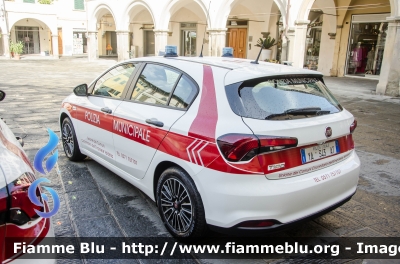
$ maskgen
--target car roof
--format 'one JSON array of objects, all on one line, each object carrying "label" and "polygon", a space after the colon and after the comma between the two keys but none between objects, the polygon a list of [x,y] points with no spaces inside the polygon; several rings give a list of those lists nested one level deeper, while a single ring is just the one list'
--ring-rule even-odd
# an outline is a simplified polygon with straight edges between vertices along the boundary
[{"label": "car roof", "polygon": [[182,66],[192,63],[207,65],[224,68],[230,71],[225,78],[225,85],[227,85],[241,81],[263,77],[276,76],[282,76],[286,77],[289,75],[317,75],[322,76],[322,73],[315,71],[297,68],[296,67],[259,61],[259,64],[253,64],[251,60],[247,59],[224,57],[168,57],[157,56],[153,57],[145,57],[133,59],[132,61],[146,61],[162,63],[169,65],[176,66],[182,63]]}]

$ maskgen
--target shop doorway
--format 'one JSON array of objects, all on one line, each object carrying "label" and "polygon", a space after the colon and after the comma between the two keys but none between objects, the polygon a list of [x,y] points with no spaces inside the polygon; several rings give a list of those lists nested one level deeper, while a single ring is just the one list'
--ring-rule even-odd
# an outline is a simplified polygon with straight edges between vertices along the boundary
[{"label": "shop doorway", "polygon": [[247,32],[247,28],[229,28],[228,33],[228,46],[233,48],[234,52],[234,57],[237,58],[246,58],[246,48]]},{"label": "shop doorway", "polygon": [[197,44],[196,46],[197,39],[197,35],[196,24],[194,23],[181,23],[181,56],[195,57],[197,53],[196,51],[197,49]]},{"label": "shop doorway", "polygon": [[144,30],[144,56],[155,56],[155,35],[153,30]]},{"label": "shop doorway", "polygon": [[16,26],[15,29],[17,42],[21,41],[24,45],[24,54],[40,54],[40,44],[39,31],[39,27]]},{"label": "shop doorway", "polygon": [[388,27],[388,23],[386,21],[386,17],[390,16],[390,14],[382,14],[374,15],[369,14],[367,15],[353,15],[349,39],[348,50],[346,62],[346,75],[351,76],[375,78],[379,78],[381,70],[384,51]]}]

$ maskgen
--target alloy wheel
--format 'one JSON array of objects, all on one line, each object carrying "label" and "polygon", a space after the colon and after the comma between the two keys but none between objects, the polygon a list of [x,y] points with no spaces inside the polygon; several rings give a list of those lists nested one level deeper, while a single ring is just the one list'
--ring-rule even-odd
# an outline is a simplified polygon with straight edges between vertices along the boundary
[{"label": "alloy wheel", "polygon": [[169,226],[173,229],[178,233],[186,232],[190,227],[192,223],[193,219],[193,212],[192,203],[188,192],[184,185],[178,180],[174,178],[168,178],[163,184],[161,188],[161,208],[165,219]]},{"label": "alloy wheel", "polygon": [[70,157],[73,155],[74,151],[74,141],[72,129],[68,123],[65,123],[63,127],[62,134],[62,138],[64,149],[68,157]]}]

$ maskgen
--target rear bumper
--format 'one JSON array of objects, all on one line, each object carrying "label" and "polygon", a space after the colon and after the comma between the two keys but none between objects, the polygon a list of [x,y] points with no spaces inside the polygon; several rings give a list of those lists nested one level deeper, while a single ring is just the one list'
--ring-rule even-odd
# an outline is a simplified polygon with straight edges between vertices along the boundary
[{"label": "rear bumper", "polygon": [[280,224],[276,224],[272,226],[268,227],[256,228],[247,228],[236,226],[229,228],[224,228],[212,225],[208,225],[211,230],[220,233],[231,235],[245,236],[248,235],[255,236],[273,233],[288,229],[301,223],[306,222],[323,215],[341,206],[350,200],[355,193],[344,200],[328,208],[309,216],[288,223]]},{"label": "rear bumper", "polygon": [[281,228],[298,221],[309,218],[339,206],[347,200],[355,193],[358,182],[360,169],[360,160],[353,149],[348,158],[341,162],[320,170],[295,177],[278,180],[269,180],[263,175],[240,175],[223,173],[205,169],[193,178],[202,197],[205,210],[207,223],[214,229],[222,228],[221,230],[234,228],[242,222],[254,220],[273,220],[280,224]]}]

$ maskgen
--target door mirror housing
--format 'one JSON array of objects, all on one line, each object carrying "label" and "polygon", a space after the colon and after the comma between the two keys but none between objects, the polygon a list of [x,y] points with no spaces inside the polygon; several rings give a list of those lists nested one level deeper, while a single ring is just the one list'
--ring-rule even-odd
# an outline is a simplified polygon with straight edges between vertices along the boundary
[{"label": "door mirror housing", "polygon": [[73,91],[76,96],[87,96],[88,91],[88,87],[87,84],[82,84],[75,87]]},{"label": "door mirror housing", "polygon": [[5,97],[6,95],[4,91],[0,90],[0,101],[2,101]]}]

